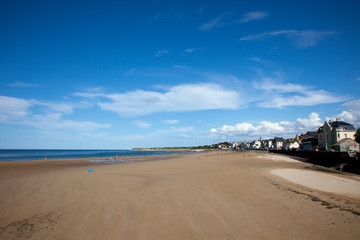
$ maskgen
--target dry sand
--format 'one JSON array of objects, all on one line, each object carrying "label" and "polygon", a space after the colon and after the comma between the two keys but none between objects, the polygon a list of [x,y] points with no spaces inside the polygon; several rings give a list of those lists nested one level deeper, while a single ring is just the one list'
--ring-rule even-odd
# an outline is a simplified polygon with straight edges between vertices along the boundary
[{"label": "dry sand", "polygon": [[257,155],[258,158],[262,158],[269,159],[274,161],[278,161],[293,162],[298,162],[298,161],[286,156],[271,154],[260,154],[262,155]]},{"label": "dry sand", "polygon": [[314,189],[328,192],[333,193],[345,194],[350,195],[354,195],[353,197],[360,199],[360,182],[345,178],[336,176],[332,174],[328,174],[316,172],[310,170],[288,169],[277,169],[270,172],[274,174],[280,176],[289,181],[309,187]]},{"label": "dry sand", "polygon": [[[350,195],[339,192],[332,193],[314,188],[303,183],[294,183],[284,178],[282,171],[295,169],[297,178],[309,178],[307,174],[301,175],[309,165],[301,162],[269,159],[254,153],[237,153],[207,153],[181,156],[173,159],[122,164],[95,165],[84,161],[50,161],[46,162],[0,163],[0,239],[222,239],[360,239],[360,201],[357,195]],[[341,184],[347,180],[354,181],[348,184],[359,184],[359,179],[349,174],[336,175],[321,172],[329,178],[335,177]],[[270,173],[280,173],[281,177]],[[334,183],[330,180],[329,185]]]}]

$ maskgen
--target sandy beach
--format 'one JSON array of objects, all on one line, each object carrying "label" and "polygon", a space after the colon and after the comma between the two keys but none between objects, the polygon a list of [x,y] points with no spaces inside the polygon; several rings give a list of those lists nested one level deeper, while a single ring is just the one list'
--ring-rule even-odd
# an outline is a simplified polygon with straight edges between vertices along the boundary
[{"label": "sandy beach", "polygon": [[162,160],[115,164],[102,164],[92,163],[85,160],[60,160],[29,162],[0,162],[0,239],[170,239],[341,239],[360,239],[360,177],[353,175],[322,172],[310,169],[311,165],[282,156],[249,152],[210,152],[206,153],[172,156]]}]

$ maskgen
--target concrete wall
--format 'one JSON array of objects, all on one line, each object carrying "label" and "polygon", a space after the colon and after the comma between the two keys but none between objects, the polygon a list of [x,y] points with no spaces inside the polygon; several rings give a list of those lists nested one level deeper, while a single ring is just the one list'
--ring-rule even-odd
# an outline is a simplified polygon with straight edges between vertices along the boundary
[{"label": "concrete wall", "polygon": [[[347,152],[341,152],[319,151],[296,151],[276,150],[270,150],[269,152],[284,154],[292,156],[299,157],[304,159],[304,161],[324,166],[334,166],[338,164],[345,163],[351,163],[355,161],[357,161],[355,156],[357,155],[355,154],[350,154]],[[358,157],[359,161],[360,153],[357,153]]]}]

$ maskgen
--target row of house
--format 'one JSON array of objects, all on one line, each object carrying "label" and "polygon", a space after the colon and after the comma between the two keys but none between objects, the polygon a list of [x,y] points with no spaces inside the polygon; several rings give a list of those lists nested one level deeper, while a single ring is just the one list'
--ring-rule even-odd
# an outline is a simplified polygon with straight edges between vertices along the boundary
[{"label": "row of house", "polygon": [[332,120],[327,121],[316,131],[310,131],[305,134],[298,135],[294,138],[289,139],[285,139],[281,137],[275,137],[274,139],[262,140],[261,136],[259,140],[255,140],[251,142],[235,142],[232,146],[233,149],[250,149],[257,150],[284,149],[289,150],[293,149],[312,150],[321,149],[325,150],[340,151],[360,151],[360,146],[355,140],[355,136],[356,131],[353,125],[342,121],[339,118],[334,121]]}]

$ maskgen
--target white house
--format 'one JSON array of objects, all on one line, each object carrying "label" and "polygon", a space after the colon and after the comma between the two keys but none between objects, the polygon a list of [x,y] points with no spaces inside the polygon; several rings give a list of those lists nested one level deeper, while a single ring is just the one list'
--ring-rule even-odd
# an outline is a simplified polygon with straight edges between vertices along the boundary
[{"label": "white house", "polygon": [[273,143],[273,148],[278,150],[281,149],[282,149],[284,141],[286,141],[281,137],[275,137]]}]

